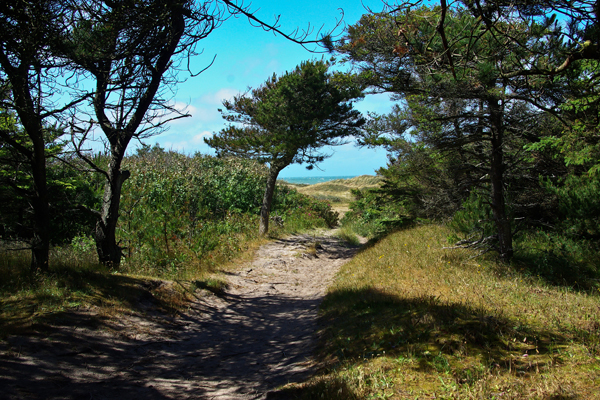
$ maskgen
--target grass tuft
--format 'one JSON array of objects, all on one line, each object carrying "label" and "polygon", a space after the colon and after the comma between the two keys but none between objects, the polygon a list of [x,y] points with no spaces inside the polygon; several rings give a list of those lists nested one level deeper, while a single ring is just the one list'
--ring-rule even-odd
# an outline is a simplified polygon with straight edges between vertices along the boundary
[{"label": "grass tuft", "polygon": [[350,228],[346,227],[340,227],[336,232],[336,236],[350,245],[353,246],[357,247],[361,245],[361,243],[359,237]]}]

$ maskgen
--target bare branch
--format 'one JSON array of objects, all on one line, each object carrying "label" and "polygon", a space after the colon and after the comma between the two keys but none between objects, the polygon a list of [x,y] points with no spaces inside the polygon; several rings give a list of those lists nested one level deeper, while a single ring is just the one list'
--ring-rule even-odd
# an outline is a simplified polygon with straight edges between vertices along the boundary
[{"label": "bare branch", "polygon": [[307,29],[300,31],[299,27],[289,34],[284,32],[280,28],[279,21],[281,16],[279,15],[273,23],[268,23],[256,17],[255,12],[250,11],[249,7],[245,7],[229,0],[223,0],[233,14],[240,14],[246,16],[251,23],[257,23],[253,26],[260,27],[265,31],[275,33],[292,42],[300,45],[307,50],[313,52],[317,52],[316,50],[308,48],[308,45],[315,44],[322,44],[324,38],[330,38],[334,36],[333,32],[342,26],[344,14],[343,9],[339,9],[341,15],[340,19],[336,19],[336,23],[333,29],[326,34],[321,34],[324,25],[316,32],[316,36],[320,34],[322,38],[308,40],[307,38],[313,34],[314,30],[309,24]]},{"label": "bare branch", "polygon": [[[109,177],[108,172],[104,170],[95,164],[84,152],[81,148],[94,124],[90,123],[88,129],[84,130],[78,129],[72,121],[71,123],[71,142],[75,150],[76,154],[96,172],[102,174],[108,181]],[[83,134],[78,143],[76,143],[75,138],[77,133]]]}]

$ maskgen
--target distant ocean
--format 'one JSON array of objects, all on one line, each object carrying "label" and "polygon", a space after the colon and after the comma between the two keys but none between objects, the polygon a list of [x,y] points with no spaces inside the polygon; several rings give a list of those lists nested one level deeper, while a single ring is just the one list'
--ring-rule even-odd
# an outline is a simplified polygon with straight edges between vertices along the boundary
[{"label": "distant ocean", "polygon": [[321,183],[333,180],[342,179],[348,179],[356,177],[354,176],[329,176],[325,177],[297,177],[281,178],[279,179],[292,184],[310,184],[308,185],[314,184]]}]

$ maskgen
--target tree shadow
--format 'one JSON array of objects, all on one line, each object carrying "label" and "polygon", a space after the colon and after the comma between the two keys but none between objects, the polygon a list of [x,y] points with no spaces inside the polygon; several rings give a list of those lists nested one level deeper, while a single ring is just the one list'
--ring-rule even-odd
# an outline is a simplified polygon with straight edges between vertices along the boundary
[{"label": "tree shadow", "polygon": [[546,249],[520,248],[516,253],[511,266],[513,270],[519,272],[542,279],[546,284],[558,287],[568,288],[578,292],[590,292],[600,288],[600,270],[598,267],[597,260],[589,260],[577,259],[577,254],[570,253],[566,251]]},{"label": "tree shadow", "polygon": [[139,328],[145,326],[151,333],[132,338],[126,330],[120,331],[120,321],[99,316],[93,329],[88,329],[90,315],[74,313],[57,313],[51,325],[46,325],[43,331],[34,330],[29,336],[10,336],[0,344],[0,385],[3,399],[60,399],[99,398],[124,399],[138,398],[155,399],[178,398],[202,399],[217,396],[250,398],[254,394],[265,393],[289,382],[300,382],[309,379],[311,370],[303,365],[309,361],[314,346],[315,314],[321,298],[303,299],[273,295],[251,298],[229,294],[218,296],[207,294],[198,301],[180,318],[173,320],[165,318],[157,323],[157,315],[137,315],[135,321]]},{"label": "tree shadow", "polygon": [[[31,277],[28,291],[16,286],[14,290],[5,290],[0,301],[2,316],[0,323],[0,338],[7,334],[26,334],[33,331],[44,331],[47,327],[57,324],[68,324],[74,313],[63,310],[76,308],[79,303],[89,304],[94,307],[102,307],[109,313],[112,308],[121,313],[123,309],[135,312],[146,312],[151,309],[172,314],[176,312],[174,300],[182,295],[169,287],[163,281],[132,277],[124,275],[107,273],[102,271],[64,269],[53,270],[48,276]],[[98,315],[91,315],[85,322],[86,326],[92,328],[100,328],[106,319]]]},{"label": "tree shadow", "polygon": [[[518,320],[504,316],[501,312],[492,313],[480,307],[454,303],[445,303],[435,297],[405,298],[370,288],[368,289],[335,291],[328,294],[321,308],[321,323],[324,327],[319,346],[319,354],[323,355],[322,360],[332,365],[377,357],[384,354],[388,357],[415,360],[414,368],[428,371],[443,368],[444,359],[449,356],[464,357],[474,357],[491,370],[508,371],[526,376],[549,364],[559,362],[557,350],[570,344],[573,339],[567,332],[553,332],[524,324]],[[473,371],[464,370],[457,378],[459,383],[471,380]]]}]

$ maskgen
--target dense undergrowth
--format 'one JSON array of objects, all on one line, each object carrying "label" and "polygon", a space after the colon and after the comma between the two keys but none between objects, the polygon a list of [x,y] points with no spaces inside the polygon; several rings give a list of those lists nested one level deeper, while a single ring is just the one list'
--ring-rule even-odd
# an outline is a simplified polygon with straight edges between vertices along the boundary
[{"label": "dense undergrowth", "polygon": [[[258,214],[262,203],[266,178],[266,168],[254,161],[234,158],[217,158],[199,155],[191,157],[176,153],[153,150],[141,156],[128,158],[127,166],[132,172],[132,178],[125,182],[119,231],[128,255],[123,265],[123,271],[163,277],[184,277],[223,263],[245,248],[245,243],[257,239]],[[336,225],[336,216],[327,204],[301,195],[286,187],[278,187],[275,194],[272,209],[271,235],[317,227]]]},{"label": "dense undergrowth", "polygon": [[[597,195],[598,178],[579,186],[539,188],[540,192],[546,190],[549,205],[544,213],[553,217],[547,221],[513,215],[513,237],[514,257],[510,264],[525,269],[527,274],[540,278],[551,284],[589,290],[595,289],[600,283],[600,237],[595,227],[598,222],[600,199]],[[473,258],[481,255],[498,256],[493,242],[496,236],[493,216],[487,199],[474,191],[454,212],[442,218],[431,218],[415,209],[414,200],[401,196],[395,196],[394,191],[382,189],[352,190],[356,200],[350,204],[351,210],[344,215],[342,226],[360,235],[377,240],[397,230],[434,220],[442,221],[449,228],[444,247],[454,248],[463,241],[472,243],[481,238],[482,245],[473,247]],[[491,239],[487,243],[484,238]]]},{"label": "dense undergrowth", "polygon": [[[224,265],[265,241],[258,237],[258,213],[262,201],[266,171],[264,166],[250,160],[219,158],[201,155],[189,156],[155,147],[146,147],[124,161],[124,167],[131,171],[131,178],[124,183],[118,231],[118,238],[126,256],[118,270],[110,270],[98,264],[94,241],[91,236],[93,226],[80,224],[71,233],[70,242],[58,241],[50,252],[50,274],[32,274],[29,269],[30,257],[28,250],[14,251],[15,242],[3,242],[0,263],[0,313],[5,333],[42,320],[51,314],[78,307],[100,307],[118,312],[134,307],[144,289],[149,289],[166,310],[184,303],[185,292],[196,287],[217,290],[225,283],[215,273]],[[279,186],[274,197],[270,235],[274,237],[308,229],[333,226],[337,223],[337,215],[326,202],[313,199],[285,186]],[[170,293],[161,293],[161,289],[148,282],[156,278],[178,282]]]}]

